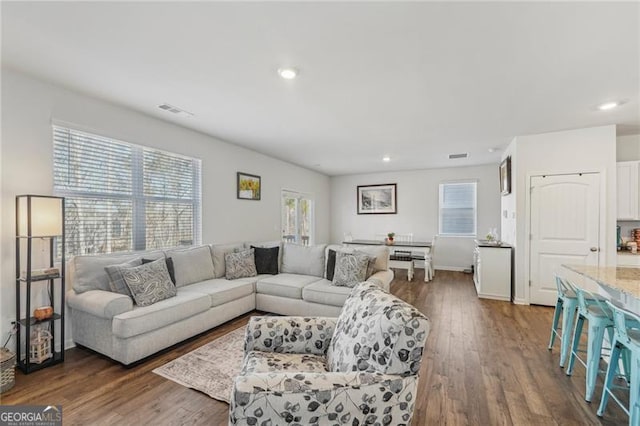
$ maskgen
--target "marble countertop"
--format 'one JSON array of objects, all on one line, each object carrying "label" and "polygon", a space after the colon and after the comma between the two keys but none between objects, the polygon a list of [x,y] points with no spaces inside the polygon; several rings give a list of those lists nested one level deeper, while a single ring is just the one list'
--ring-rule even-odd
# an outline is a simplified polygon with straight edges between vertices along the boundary
[{"label": "marble countertop", "polygon": [[561,265],[564,267],[583,276],[591,279],[600,285],[625,293],[639,300],[640,300],[640,268],[628,267],[600,267],[580,265]]}]

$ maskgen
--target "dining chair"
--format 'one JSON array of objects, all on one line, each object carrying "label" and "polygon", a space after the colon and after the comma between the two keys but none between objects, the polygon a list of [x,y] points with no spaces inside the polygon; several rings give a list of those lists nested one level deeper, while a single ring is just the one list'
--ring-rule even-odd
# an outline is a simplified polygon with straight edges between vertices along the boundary
[{"label": "dining chair", "polygon": [[427,282],[433,279],[435,275],[434,263],[434,259],[436,244],[438,237],[437,235],[434,235],[432,239],[431,246],[425,256],[425,262],[424,260],[425,268],[425,276],[424,280]]},{"label": "dining chair", "polygon": [[[611,310],[606,304],[604,299],[574,285],[574,289],[578,300],[578,314],[573,334],[572,347],[566,372],[567,375],[571,375],[573,371],[576,358],[586,369],[585,382],[586,380],[585,401],[591,402],[593,395],[597,376],[599,372],[599,363],[602,353],[605,330],[609,335],[610,341],[613,341],[613,315]],[[587,357],[586,362],[577,355],[585,352],[580,349],[580,341],[585,319],[588,323],[587,342]]]},{"label": "dining chair", "polygon": [[[560,359],[559,364],[562,369],[564,367],[571,341],[573,325],[578,307],[578,300],[572,284],[559,276],[555,275],[557,291],[557,297],[551,329],[550,341],[547,349],[552,350],[556,336],[560,338]],[[562,315],[562,325],[559,331],[558,326],[560,315]]]},{"label": "dining chair", "polygon": [[413,234],[411,233],[407,233],[409,234],[395,234],[394,239],[394,241],[399,242],[407,243],[411,243],[413,240]]},{"label": "dining chair", "polygon": [[[614,334],[610,359],[605,378],[601,400],[597,413],[598,416],[603,416],[610,396],[618,404],[629,417],[629,425],[640,425],[640,403],[639,399],[640,387],[640,316],[617,306],[608,301],[607,306],[613,312]],[[631,386],[620,386],[614,385],[614,378],[620,376],[619,371],[621,356],[626,382]],[[630,392],[628,408],[613,392],[614,389],[624,389]]]}]

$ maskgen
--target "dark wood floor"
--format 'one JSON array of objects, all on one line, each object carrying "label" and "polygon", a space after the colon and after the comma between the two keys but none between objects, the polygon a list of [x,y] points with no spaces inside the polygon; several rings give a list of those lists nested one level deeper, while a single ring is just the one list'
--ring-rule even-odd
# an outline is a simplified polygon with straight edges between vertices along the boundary
[{"label": "dark wood floor", "polygon": [[[601,380],[592,404],[584,402],[584,369],[578,365],[573,377],[567,377],[558,366],[558,352],[546,350],[553,309],[534,306],[518,306],[505,302],[477,299],[470,275],[454,272],[438,271],[434,282],[424,283],[419,269],[413,282],[407,282],[405,271],[399,271],[391,287],[393,293],[416,306],[431,319],[432,327],[422,368],[414,425],[547,425],[627,424],[628,418],[612,401],[604,418],[600,420],[595,414],[600,394]],[[153,357],[132,368],[127,368],[85,349],[75,348],[67,351],[65,363],[27,376],[17,373],[16,386],[0,397],[1,404],[63,404],[64,424],[115,424],[119,425],[148,424],[226,424],[228,405],[151,373],[153,369],[247,323],[248,314]]]}]

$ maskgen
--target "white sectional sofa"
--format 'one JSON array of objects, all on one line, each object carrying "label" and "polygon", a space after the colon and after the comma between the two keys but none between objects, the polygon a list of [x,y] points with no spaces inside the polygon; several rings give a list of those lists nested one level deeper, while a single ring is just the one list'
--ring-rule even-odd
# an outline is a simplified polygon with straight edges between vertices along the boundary
[{"label": "white sectional sofa", "polygon": [[[330,249],[342,249],[341,246],[314,246],[307,249],[315,253],[310,257],[297,246],[276,242],[209,245],[163,251],[145,251],[132,253],[74,257],[69,263],[68,274],[72,288],[67,295],[74,342],[103,354],[126,365],[133,363],[181,341],[201,333],[254,309],[286,315],[338,316],[351,289],[332,285],[326,278],[326,260]],[[174,265],[177,295],[148,306],[137,306],[129,296],[111,291],[105,267],[141,258],[156,259],[171,257]],[[225,277],[225,254],[251,247],[280,247],[278,274],[228,280]],[[394,274],[388,267],[388,248],[371,246],[369,255],[376,257],[375,272],[367,279],[388,290]]]}]

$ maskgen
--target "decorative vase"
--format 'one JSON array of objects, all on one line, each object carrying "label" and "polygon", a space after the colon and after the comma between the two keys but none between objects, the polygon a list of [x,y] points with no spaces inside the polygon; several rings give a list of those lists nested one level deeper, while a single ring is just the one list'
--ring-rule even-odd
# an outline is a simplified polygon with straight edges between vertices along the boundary
[{"label": "decorative vase", "polygon": [[394,243],[394,238],[390,237],[389,236],[386,240],[387,245],[393,245]]},{"label": "decorative vase", "polygon": [[53,314],[53,308],[50,306],[43,306],[35,309],[33,315],[36,319],[40,321],[46,319],[50,318]]}]

